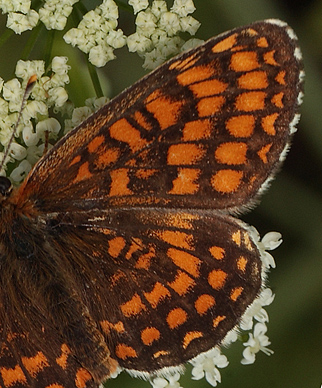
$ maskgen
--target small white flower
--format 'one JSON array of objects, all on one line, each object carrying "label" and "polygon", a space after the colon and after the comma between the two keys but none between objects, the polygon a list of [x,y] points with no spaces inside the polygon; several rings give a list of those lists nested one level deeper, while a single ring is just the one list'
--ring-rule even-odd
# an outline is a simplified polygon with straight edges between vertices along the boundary
[{"label": "small white flower", "polygon": [[22,134],[24,142],[28,147],[33,146],[37,144],[39,140],[39,137],[37,133],[35,133],[31,122],[29,120],[29,124],[25,123],[24,124],[22,131]]},{"label": "small white flower", "polygon": [[187,41],[182,45],[181,50],[183,52],[189,50],[198,46],[205,42],[204,41],[199,39],[193,38]]},{"label": "small white flower", "polygon": [[11,102],[20,103],[21,105],[21,100],[23,93],[20,82],[15,78],[13,79],[8,81],[4,83],[3,87],[3,91],[2,91],[4,99]]},{"label": "small white flower", "polygon": [[134,14],[136,14],[141,11],[145,9],[149,6],[149,1],[147,0],[129,0],[128,3],[128,4],[132,6],[134,11]]},{"label": "small white flower", "polygon": [[271,349],[267,348],[270,343],[269,339],[265,334],[267,331],[267,326],[263,323],[257,323],[254,327],[254,334],[250,333],[249,336],[249,340],[243,344],[247,347],[243,350],[243,358],[240,362],[245,365],[254,363],[256,355],[259,351],[263,351],[266,355],[270,355],[274,353]]},{"label": "small white flower", "polygon": [[205,377],[209,384],[216,387],[217,382],[221,383],[221,376],[218,368],[225,368],[229,363],[226,357],[221,353],[219,348],[215,347],[209,351],[201,354],[196,357],[189,362],[193,365],[192,374],[192,379],[199,380]]},{"label": "small white flower", "polygon": [[68,59],[67,57],[59,56],[55,56],[52,60],[51,67],[52,71],[59,75],[62,75],[67,74],[68,70],[70,70],[70,66],[68,65],[67,64]]},{"label": "small white flower", "polygon": [[11,12],[8,15],[7,22],[6,26],[14,31],[15,33],[20,35],[24,31],[33,29],[37,24],[39,19],[39,16],[37,12],[31,9],[31,10],[26,14]]},{"label": "small white flower", "polygon": [[53,138],[56,139],[59,132],[61,128],[61,126],[58,120],[54,118],[51,117],[38,122],[36,125],[36,133],[38,137],[44,141],[46,137],[45,132],[49,133],[49,138]]},{"label": "small white flower", "polygon": [[139,32],[143,35],[147,37],[150,37],[152,33],[153,33],[157,26],[156,21],[157,23],[157,18],[152,13],[149,8],[147,11],[143,11],[139,12],[136,18],[135,24],[137,25]]},{"label": "small white flower", "polygon": [[27,152],[25,148],[21,145],[17,143],[13,142],[10,147],[10,156],[16,160],[22,161],[27,155]]},{"label": "small white flower", "polygon": [[48,89],[49,100],[48,98],[48,102],[51,106],[53,104],[58,107],[62,106],[67,100],[68,99],[68,95],[66,90],[62,87],[56,87],[58,88],[53,88],[49,90]]},{"label": "small white flower", "polygon": [[130,52],[136,52],[136,51],[140,52],[144,52],[150,49],[151,47],[151,40],[143,35],[141,35],[136,32],[127,37],[127,42],[128,48]]},{"label": "small white flower", "polygon": [[253,319],[263,323],[268,322],[269,318],[267,312],[263,307],[270,305],[273,301],[275,297],[270,288],[265,288],[261,293],[259,297],[255,299],[251,305],[248,308],[243,316],[242,320],[239,326],[243,330],[250,330],[253,326]]},{"label": "small white flower", "polygon": [[175,375],[171,375],[166,378],[164,377],[157,377],[150,381],[151,384],[153,388],[182,388],[178,380],[180,379],[180,374],[178,373],[173,374]]},{"label": "small white flower", "polygon": [[21,78],[27,82],[31,76],[36,75],[38,79],[42,77],[45,72],[45,62],[42,60],[38,60],[28,61],[18,60],[17,64],[16,65],[15,73],[16,77]]},{"label": "small white flower", "polygon": [[187,32],[191,35],[195,35],[201,24],[201,23],[191,16],[187,16],[180,19],[180,25],[181,31],[186,32]]},{"label": "small white flower", "polygon": [[161,15],[162,14],[168,11],[167,7],[167,3],[165,1],[161,0],[154,0],[151,7],[151,12],[159,19]]},{"label": "small white flower", "polygon": [[115,49],[123,47],[126,43],[126,37],[121,29],[116,30],[118,31],[113,30],[109,31],[109,32],[106,38],[106,41],[108,44],[109,45]]},{"label": "small white flower", "polygon": [[10,177],[14,183],[15,182],[18,183],[22,181],[27,175],[30,171],[32,167],[30,163],[25,159],[26,160],[22,160],[19,164],[18,167],[15,168],[10,175]]},{"label": "small white flower", "polygon": [[173,7],[172,5],[171,11],[176,13],[181,17],[185,17],[189,14],[194,12],[196,9],[192,0],[174,0]]},{"label": "small white flower", "polygon": [[177,14],[172,12],[166,12],[161,15],[159,22],[159,26],[160,28],[165,30],[169,36],[173,36],[173,35],[177,34],[180,29],[180,20]]}]

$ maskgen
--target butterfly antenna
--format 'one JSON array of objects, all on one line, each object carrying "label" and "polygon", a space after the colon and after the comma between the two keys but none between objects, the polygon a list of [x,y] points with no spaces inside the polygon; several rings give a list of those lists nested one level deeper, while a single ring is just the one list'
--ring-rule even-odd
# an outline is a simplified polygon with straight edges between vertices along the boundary
[{"label": "butterfly antenna", "polygon": [[17,130],[19,124],[21,120],[23,110],[26,104],[28,98],[37,80],[37,76],[36,75],[32,75],[29,79],[25,89],[19,113],[18,118],[13,129],[12,133],[5,151],[4,154],[3,158],[0,164],[0,171],[1,171],[3,167],[10,150],[10,147],[12,143]]}]

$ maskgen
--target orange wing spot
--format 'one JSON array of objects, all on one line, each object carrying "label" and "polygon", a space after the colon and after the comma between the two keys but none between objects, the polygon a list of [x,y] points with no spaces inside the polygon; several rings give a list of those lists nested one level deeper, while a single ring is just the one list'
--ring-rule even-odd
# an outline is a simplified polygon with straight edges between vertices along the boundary
[{"label": "orange wing spot", "polygon": [[155,358],[158,358],[162,356],[165,356],[171,354],[169,353],[171,352],[162,350],[160,351],[159,351],[153,354],[154,359]]},{"label": "orange wing spot", "polygon": [[134,114],[134,118],[138,125],[145,129],[146,130],[150,131],[153,127],[152,125],[141,112],[137,111]]},{"label": "orange wing spot", "polygon": [[182,131],[182,137],[183,141],[194,141],[202,139],[206,139],[210,137],[212,128],[212,126],[211,122],[207,119],[202,119],[204,120],[199,120],[188,122],[185,125]]},{"label": "orange wing spot", "polygon": [[81,156],[77,155],[78,156],[74,157],[74,159],[70,162],[69,166],[71,166],[77,163],[81,160]]},{"label": "orange wing spot", "polygon": [[146,310],[146,306],[143,303],[139,295],[135,293],[131,300],[125,303],[120,306],[123,314],[125,315],[123,316],[129,317],[137,315],[143,311]]},{"label": "orange wing spot", "polygon": [[245,230],[243,234],[244,239],[244,243],[246,247],[249,251],[253,251],[253,246],[251,242],[251,240],[248,233]]},{"label": "orange wing spot", "polygon": [[277,66],[278,64],[275,60],[274,56],[275,54],[275,50],[271,50],[273,51],[270,51],[264,54],[263,58],[264,58],[265,63],[270,65]]},{"label": "orange wing spot", "polygon": [[194,277],[198,277],[200,276],[199,269],[201,264],[201,260],[195,256],[192,255],[184,251],[173,248],[169,248],[167,252],[167,254],[171,259],[176,266],[184,270]]},{"label": "orange wing spot", "polygon": [[242,115],[238,116],[234,116],[227,120],[226,124],[226,128],[232,136],[237,137],[250,137],[253,133],[255,126],[255,117],[251,115]]},{"label": "orange wing spot", "polygon": [[241,94],[237,96],[235,103],[236,109],[240,111],[244,111],[251,112],[256,110],[260,110],[264,109],[265,105],[265,100],[266,94],[265,92],[261,92],[257,91],[259,92],[246,92]]},{"label": "orange wing spot", "polygon": [[125,239],[122,237],[116,237],[108,241],[109,246],[108,250],[108,254],[113,257],[116,258],[119,256],[124,247],[125,247],[126,243]]},{"label": "orange wing spot", "polygon": [[204,98],[199,101],[197,105],[198,112],[200,117],[212,116],[219,111],[220,111],[222,107],[225,102],[225,98],[222,96],[215,96],[217,97],[212,97]]},{"label": "orange wing spot", "polygon": [[59,384],[53,383],[55,384],[52,384],[48,386],[45,387],[47,388],[67,388]]},{"label": "orange wing spot", "polygon": [[204,66],[197,66],[183,72],[177,75],[177,79],[178,83],[184,86],[190,85],[197,82],[208,79],[214,76],[215,72],[214,68],[209,65],[208,66],[202,65]]},{"label": "orange wing spot", "polygon": [[127,186],[130,181],[129,177],[128,176],[128,172],[129,170],[125,168],[121,168],[121,169],[114,170],[110,172],[111,180],[110,192],[109,195],[112,196],[124,196],[133,194],[132,190],[130,190]]},{"label": "orange wing spot", "polygon": [[211,180],[211,184],[214,189],[219,192],[226,193],[231,193],[237,190],[241,182],[242,176],[243,178],[243,173],[242,171],[230,170],[219,170],[217,173],[212,176]]},{"label": "orange wing spot", "polygon": [[213,80],[209,80],[197,83],[189,86],[189,88],[194,94],[196,98],[201,98],[209,96],[217,95],[225,91],[228,85],[228,84],[215,79],[211,79]]},{"label": "orange wing spot", "polygon": [[173,188],[168,192],[169,194],[178,195],[183,195],[192,194],[196,193],[199,189],[199,184],[195,182],[199,177],[200,173],[200,169],[180,168],[178,170],[178,174],[177,178],[173,180]]},{"label": "orange wing spot", "polygon": [[168,289],[160,283],[158,281],[154,286],[153,290],[151,292],[145,293],[144,294],[145,297],[152,307],[152,308],[156,308],[160,302],[164,300],[167,297],[171,297],[171,295]]},{"label": "orange wing spot", "polygon": [[264,37],[262,37],[257,40],[257,45],[258,47],[267,48],[269,45],[267,39]]},{"label": "orange wing spot", "polygon": [[236,43],[237,42],[236,37],[237,39],[237,34],[235,33],[222,40],[216,44],[212,47],[212,51],[215,53],[220,53],[224,51],[230,50]]},{"label": "orange wing spot", "polygon": [[128,251],[125,256],[126,259],[128,260],[132,258],[133,253],[135,253],[143,244],[142,240],[138,239],[132,239],[132,242],[130,247]]},{"label": "orange wing spot", "polygon": [[4,384],[4,388],[8,388],[12,385],[16,385],[20,384],[25,385],[27,384],[27,380],[25,375],[19,365],[16,365],[15,368],[9,368],[1,367],[0,369],[0,373]]},{"label": "orange wing spot", "polygon": [[[87,382],[93,379],[91,375],[86,369],[82,368],[79,368],[77,372],[75,378],[75,384],[77,388],[86,388],[87,386]],[[49,386],[50,388],[52,387],[50,386]]]},{"label": "orange wing spot", "polygon": [[227,273],[221,270],[214,270],[210,272],[208,276],[208,282],[213,289],[219,290],[224,286],[227,276],[228,276]]},{"label": "orange wing spot", "polygon": [[219,324],[221,322],[226,319],[226,316],[218,316],[214,319],[213,320],[213,328],[216,328]]},{"label": "orange wing spot", "polygon": [[156,169],[138,169],[135,174],[137,178],[142,179],[147,179],[157,173],[159,171]]},{"label": "orange wing spot", "polygon": [[104,333],[108,334],[109,335],[112,329],[118,333],[123,333],[125,330],[124,325],[122,321],[120,321],[114,324],[106,320],[102,321],[100,321],[100,325]]},{"label": "orange wing spot", "polygon": [[126,281],[127,277],[126,277],[125,273],[119,270],[118,270],[114,275],[110,277],[110,283],[113,287],[114,286],[120,281]]},{"label": "orange wing spot", "polygon": [[222,164],[233,165],[238,165],[245,164],[247,160],[246,155],[247,151],[247,147],[246,143],[242,142],[226,142],[228,143],[223,143],[218,146],[215,152],[215,157],[218,162]]},{"label": "orange wing spot", "polygon": [[117,140],[128,144],[132,152],[136,152],[142,149],[148,144],[147,140],[142,138],[139,130],[134,127],[124,118],[122,118],[110,126],[109,131],[111,137]]},{"label": "orange wing spot", "polygon": [[157,120],[162,130],[167,128],[173,125],[177,122],[180,111],[180,108],[184,105],[184,101],[172,101],[168,98],[166,96],[162,96],[150,102],[146,103],[146,108],[149,112],[153,114],[155,119]]},{"label": "orange wing spot", "polygon": [[178,69],[184,69],[188,67],[193,66],[196,62],[198,58],[197,56],[196,58],[196,54],[194,54],[190,56],[183,60],[179,60],[174,62],[169,66],[169,70]]},{"label": "orange wing spot", "polygon": [[178,271],[174,281],[170,283],[169,281],[168,284],[178,295],[183,296],[189,292],[195,285],[196,284],[194,280],[189,276],[185,273],[181,271]]},{"label": "orange wing spot", "polygon": [[69,347],[65,344],[64,343],[61,347],[61,351],[62,353],[60,357],[56,358],[56,363],[64,370],[66,370],[67,366],[68,355],[69,355],[71,351],[70,351]]},{"label": "orange wing spot", "polygon": [[225,249],[221,247],[215,246],[213,246],[209,248],[209,250],[212,256],[217,260],[222,260],[224,258],[225,254]]},{"label": "orange wing spot", "polygon": [[188,314],[181,308],[176,308],[172,310],[171,310],[168,315],[166,319],[168,324],[169,328],[172,329],[176,328],[185,323],[188,317]]},{"label": "orange wing spot", "polygon": [[170,227],[170,226],[181,229],[189,229],[189,230],[194,228],[192,222],[192,221],[200,219],[199,218],[199,216],[195,214],[181,212],[179,213],[168,214],[165,219],[166,223],[166,225]]},{"label": "orange wing spot", "polygon": [[284,71],[280,71],[276,77],[275,78],[275,79],[278,83],[282,85],[286,85],[285,77],[286,73],[286,71],[282,70]]},{"label": "orange wing spot", "polygon": [[156,231],[155,234],[156,236],[165,242],[171,245],[176,246],[180,248],[191,250],[193,249],[193,235],[182,232],[176,231],[165,230],[163,231]]},{"label": "orange wing spot", "polygon": [[205,151],[202,146],[194,144],[186,143],[182,143],[184,144],[179,144],[171,145],[168,150],[167,161],[167,165],[191,165],[195,164],[201,160],[205,154]]},{"label": "orange wing spot", "polygon": [[148,346],[152,345],[152,343],[160,338],[160,332],[157,328],[153,327],[147,327],[147,328],[141,331],[141,339],[144,344],[144,345]]},{"label": "orange wing spot", "polygon": [[153,248],[151,248],[151,251],[145,254],[142,254],[137,260],[136,265],[135,263],[135,268],[139,269],[137,268],[148,270],[150,267],[151,263],[151,259],[155,257],[155,252]]},{"label": "orange wing spot", "polygon": [[238,270],[242,271],[243,272],[247,271],[246,270],[246,268],[248,261],[244,256],[240,256],[237,260],[237,266]]},{"label": "orange wing spot", "polygon": [[252,37],[258,35],[258,32],[255,30],[251,28],[247,28],[245,31],[246,34]]},{"label": "orange wing spot", "polygon": [[112,148],[98,154],[98,158],[96,164],[99,169],[102,169],[118,160],[118,159],[120,155],[120,150],[116,148]]},{"label": "orange wing spot", "polygon": [[268,87],[267,75],[265,71],[254,71],[243,74],[239,77],[238,82],[240,88],[243,89],[248,89],[252,90],[257,89],[264,89]]},{"label": "orange wing spot", "polygon": [[243,291],[243,287],[237,287],[232,290],[230,295],[230,299],[235,302],[242,293]]},{"label": "orange wing spot", "polygon": [[239,229],[238,231],[234,232],[231,237],[232,237],[232,239],[239,247],[241,244],[241,233]]},{"label": "orange wing spot", "polygon": [[191,331],[193,332],[188,332],[184,337],[182,346],[185,350],[191,342],[196,339],[199,338],[203,337],[203,333],[199,331]]},{"label": "orange wing spot", "polygon": [[283,108],[284,107],[283,100],[282,102],[284,95],[284,93],[282,92],[279,93],[273,96],[271,100],[274,105],[279,108]]},{"label": "orange wing spot", "polygon": [[97,136],[88,144],[87,148],[90,154],[96,152],[100,145],[104,143],[105,139],[105,138],[102,134],[101,136]]},{"label": "orange wing spot", "polygon": [[257,153],[260,158],[263,162],[263,163],[267,164],[268,162],[267,155],[273,143],[269,143],[261,148]]},{"label": "orange wing spot", "polygon": [[199,296],[195,303],[195,308],[198,314],[201,315],[205,314],[207,311],[215,305],[215,300],[213,296],[206,294],[202,294],[204,295]]},{"label": "orange wing spot", "polygon": [[260,65],[258,61],[257,54],[255,51],[243,51],[241,52],[235,52],[231,57],[230,67],[232,71],[239,72],[250,71],[256,69],[260,67]]},{"label": "orange wing spot", "polygon": [[263,117],[261,122],[263,130],[268,134],[273,136],[276,134],[276,130],[274,126],[275,122],[279,115],[278,113],[276,113]]},{"label": "orange wing spot", "polygon": [[89,162],[85,162],[79,166],[78,172],[76,177],[74,178],[73,183],[73,184],[81,181],[86,180],[92,177],[92,173],[89,170]]},{"label": "orange wing spot", "polygon": [[138,357],[137,353],[134,348],[131,347],[125,344],[118,344],[116,347],[115,352],[116,356],[121,359],[124,360],[128,358],[136,358]]},{"label": "orange wing spot", "polygon": [[42,352],[38,352],[35,357],[22,357],[21,359],[24,366],[30,375],[34,378],[36,377],[38,373],[44,369],[44,368],[49,366],[49,364],[48,360]]}]

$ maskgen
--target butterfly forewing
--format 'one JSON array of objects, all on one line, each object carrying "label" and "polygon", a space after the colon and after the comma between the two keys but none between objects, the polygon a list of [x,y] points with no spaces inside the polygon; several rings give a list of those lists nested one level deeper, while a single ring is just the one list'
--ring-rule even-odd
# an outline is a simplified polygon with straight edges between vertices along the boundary
[{"label": "butterfly forewing", "polygon": [[[280,156],[290,140],[291,131],[290,124],[298,111],[299,77],[301,65],[295,55],[296,43],[284,25],[259,22],[248,27],[240,28],[208,41],[203,45],[165,64],[116,98],[60,142],[35,168],[20,191],[23,197],[29,196],[37,187],[37,197],[42,199],[38,209],[42,211],[72,210],[92,208],[93,202],[107,206],[151,206],[212,208],[236,210],[247,205],[255,196],[280,163]],[[49,166],[52,170],[51,174],[47,174]]]}]

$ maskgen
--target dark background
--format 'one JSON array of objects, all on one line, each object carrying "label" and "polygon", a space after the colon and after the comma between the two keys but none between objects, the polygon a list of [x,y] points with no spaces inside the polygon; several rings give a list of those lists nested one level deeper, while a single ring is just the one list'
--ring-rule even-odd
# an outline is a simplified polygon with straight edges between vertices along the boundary
[{"label": "dark background", "polygon": [[[256,209],[241,218],[255,226],[262,235],[273,229],[282,233],[284,242],[274,253],[277,268],[270,273],[269,284],[276,296],[274,303],[267,308],[270,318],[268,334],[272,343],[270,347],[276,353],[269,357],[260,352],[254,365],[242,366],[240,362],[243,346],[236,345],[224,353],[229,357],[230,366],[222,370],[222,388],[320,388],[322,381],[322,116],[322,1],[226,0],[195,0],[197,11],[192,15],[202,23],[197,38],[205,39],[232,28],[266,18],[279,18],[288,22],[297,33],[303,54],[306,75],[304,103],[301,108],[302,118],[290,152],[282,169]],[[145,73],[141,66],[142,60],[135,54],[130,54],[125,48],[116,51],[117,59],[98,71],[105,94],[114,96]],[[54,55],[66,55],[70,57],[69,63],[72,67],[69,89],[71,97],[76,99],[81,106],[85,99],[94,95],[83,56],[77,49],[72,49],[62,42],[55,44]],[[30,33],[18,37],[14,36],[0,49],[0,75],[6,80],[13,78],[15,63],[20,58],[19,45],[23,46]],[[108,381],[106,387],[143,388],[151,385],[140,380],[131,378],[124,373],[114,381]],[[189,372],[179,380],[184,388],[211,387],[205,380],[191,381]],[[120,26],[127,34],[134,32],[133,17],[122,12]],[[38,45],[39,51],[32,51],[31,59],[42,59],[41,45],[46,41],[44,36]],[[0,32],[4,30],[5,16],[0,16]],[[89,0],[90,8],[94,7],[94,2]]]}]

